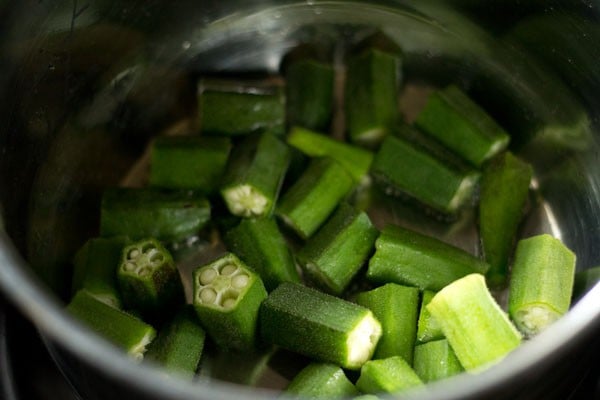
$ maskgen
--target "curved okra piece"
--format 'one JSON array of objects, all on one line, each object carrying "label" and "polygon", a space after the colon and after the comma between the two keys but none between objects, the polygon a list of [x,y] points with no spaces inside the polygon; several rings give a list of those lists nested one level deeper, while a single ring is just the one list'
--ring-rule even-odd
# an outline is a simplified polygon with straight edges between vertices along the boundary
[{"label": "curved okra piece", "polygon": [[411,366],[413,361],[413,351],[417,327],[417,316],[419,293],[418,288],[401,286],[391,283],[366,292],[359,293],[355,299],[358,304],[371,310],[382,325],[382,335],[373,356],[374,359],[382,359],[394,356],[400,356]]},{"label": "curved okra piece", "polygon": [[193,302],[195,310],[207,333],[219,347],[243,351],[255,349],[257,344],[256,336],[259,308],[262,302],[267,296],[266,290],[258,275],[250,270],[238,257],[231,253],[227,253],[208,264],[196,269],[193,274],[194,295]]},{"label": "curved okra piece", "polygon": [[155,338],[156,332],[153,327],[145,323],[139,319],[131,315],[106,304],[84,289],[77,292],[67,307],[68,312],[88,326],[91,329],[109,341],[121,348],[134,358],[138,360],[142,359],[146,350],[146,346]]},{"label": "curved okra piece", "polygon": [[491,287],[503,287],[507,282],[509,258],[513,249],[518,227],[524,214],[524,209],[527,201],[532,173],[532,166],[520,160],[509,152],[505,152],[489,162],[483,170],[480,193],[479,210],[479,228],[482,252],[485,259],[491,266],[485,277]]},{"label": "curved okra piece", "polygon": [[342,398],[358,395],[359,393],[355,386],[346,376],[342,368],[334,364],[313,362],[300,371],[291,381],[284,391],[284,394],[295,397],[308,398],[327,398],[329,399]]},{"label": "curved okra piece", "polygon": [[418,376],[425,382],[430,382],[447,378],[462,372],[463,369],[452,348],[446,339],[441,339],[425,343],[415,346],[414,353],[414,369]]},{"label": "curved okra piece", "polygon": [[436,293],[436,292],[428,290],[423,290],[420,311],[417,326],[417,343],[425,343],[431,341],[443,339],[444,336],[440,326],[427,309],[427,306]]},{"label": "curved okra piece", "polygon": [[261,333],[263,341],[313,358],[320,361],[333,363],[348,369],[358,369],[371,358],[381,334],[381,326],[371,311],[358,305],[304,286],[299,284],[285,282],[275,289],[263,303],[260,309],[260,319]]},{"label": "curved okra piece", "polygon": [[423,382],[407,362],[401,356],[394,356],[388,358],[368,361],[362,366],[359,378],[356,383],[356,386],[361,392],[370,394],[391,393],[395,393],[406,390],[423,386]]},{"label": "curved okra piece", "polygon": [[521,335],[511,322],[506,314],[496,302],[486,286],[485,279],[482,274],[470,274],[451,283],[436,294],[426,307],[439,324],[446,338],[450,344],[462,366],[468,371],[480,370],[498,362],[510,352],[519,346],[521,342]]},{"label": "curved okra piece", "polygon": [[270,291],[276,288],[281,282],[300,282],[300,277],[288,245],[274,218],[244,218],[237,226],[227,231],[224,238],[227,247],[255,271],[259,274],[267,290]]},{"label": "curved okra piece", "polygon": [[101,235],[105,237],[123,235],[135,240],[151,237],[164,241],[178,241],[197,234],[209,223],[211,209],[208,200],[198,192],[183,190],[166,190],[146,188],[113,188],[105,191],[102,198],[100,228]]},{"label": "curved okra piece", "polygon": [[575,254],[558,239],[546,234],[519,240],[514,258],[514,262],[511,273],[508,303],[509,314],[521,332],[528,336],[532,336],[540,332],[568,311],[571,301],[575,270],[576,258]]},{"label": "curved okra piece", "polygon": [[275,205],[286,172],[290,162],[290,150],[287,145],[270,133],[263,133],[248,137],[233,149],[220,190],[222,196],[230,212],[236,216],[245,217],[261,217],[270,215]]},{"label": "curved okra piece", "polygon": [[297,259],[301,267],[309,278],[324,291],[340,296],[365,263],[372,252],[375,241],[378,235],[378,230],[374,227],[366,213],[357,210],[346,203],[342,203],[327,222],[307,241],[305,245],[297,254]]},{"label": "curved okra piece", "polygon": [[505,149],[508,145],[510,137],[486,112],[455,85],[450,85],[442,90],[432,93],[428,99],[424,108],[417,117],[415,124],[424,131],[434,137],[454,152],[477,167]]},{"label": "curved okra piece", "polygon": [[391,282],[409,286],[415,286],[422,290],[439,290],[455,280],[472,273],[478,273],[485,274],[489,267],[487,263],[465,251],[434,238],[398,226],[388,225],[382,231],[375,244],[376,252],[370,260],[366,275],[369,280],[376,283],[386,283]]},{"label": "curved okra piece", "polygon": [[353,187],[354,183],[352,178],[341,165],[328,157],[313,159],[308,167],[300,177],[282,196],[275,213],[283,220],[285,224],[297,233],[300,237],[305,239],[309,237],[322,225],[337,206]]},{"label": "curved okra piece", "polygon": [[184,298],[182,284],[179,273],[170,253],[155,239],[151,238],[135,242],[125,247],[122,252],[121,262],[117,270],[117,279],[125,307],[138,311],[153,318],[160,318],[164,317],[163,313],[167,312],[168,308],[178,303],[183,303]]}]

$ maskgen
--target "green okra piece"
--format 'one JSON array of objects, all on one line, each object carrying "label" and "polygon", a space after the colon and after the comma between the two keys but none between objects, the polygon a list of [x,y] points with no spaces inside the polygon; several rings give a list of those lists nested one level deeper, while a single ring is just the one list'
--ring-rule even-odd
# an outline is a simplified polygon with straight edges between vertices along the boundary
[{"label": "green okra piece", "polygon": [[463,369],[452,348],[445,338],[440,340],[431,341],[416,346],[414,350],[414,369],[418,376],[425,382],[431,382],[447,378],[455,375],[461,373]]},{"label": "green okra piece", "polygon": [[153,186],[174,189],[196,189],[205,193],[210,193],[217,189],[225,168],[231,148],[231,139],[223,137],[208,137],[187,135],[185,136],[164,136],[156,138],[152,145],[151,154],[149,183]]},{"label": "green okra piece", "polygon": [[437,91],[431,94],[424,108],[417,117],[415,124],[420,128],[437,139],[450,149],[474,165],[480,167],[483,163],[502,151],[508,146],[510,136],[486,112],[455,85],[451,85],[441,90]]},{"label": "green okra piece", "polygon": [[313,159],[307,168],[297,181],[283,194],[277,207],[276,214],[283,220],[285,224],[293,230],[301,237],[305,239],[311,236],[326,220],[346,195],[350,192],[354,185],[352,177],[347,173],[345,169],[332,159],[324,157]]},{"label": "green okra piece", "polygon": [[210,219],[211,207],[206,197],[198,192],[183,190],[168,190],[144,188],[113,188],[105,191],[102,198],[100,228],[101,235],[105,237],[114,236],[127,236],[133,240],[138,240],[151,237],[164,241],[178,241],[197,234],[207,225]]},{"label": "green okra piece", "polygon": [[576,255],[558,239],[546,234],[542,234],[518,241],[511,273],[508,306],[509,313],[519,330],[527,336],[534,336],[567,312],[570,306],[574,279],[576,259]]},{"label": "green okra piece", "polygon": [[479,209],[479,228],[482,252],[485,260],[489,263],[490,267],[486,275],[490,287],[503,287],[507,280],[509,259],[512,253],[519,225],[522,219],[528,196],[532,173],[532,167],[509,152],[505,152],[489,162],[483,170],[481,182]]},{"label": "green okra piece", "polygon": [[202,360],[199,369],[199,375],[205,377],[242,385],[253,386],[259,386],[263,377],[267,375],[270,368],[269,363],[275,352],[273,348],[257,351],[240,351],[221,348],[217,350],[215,354],[208,353]]},{"label": "green okra piece", "polygon": [[431,300],[435,296],[436,292],[428,290],[424,290],[422,294],[421,306],[417,326],[417,343],[424,343],[445,338],[439,324],[431,315],[426,306]]},{"label": "green okra piece", "polygon": [[358,369],[371,358],[381,334],[381,326],[371,311],[358,305],[298,284],[285,282],[275,289],[263,303],[260,310],[261,335],[264,342],[280,346],[285,349],[305,355],[320,361],[333,363],[348,369]]},{"label": "green okra piece", "polygon": [[370,47],[363,52],[349,56],[347,63],[345,89],[345,112],[350,141],[365,144],[373,144],[379,142],[390,130],[399,117],[398,96],[401,78],[401,60],[398,55],[375,49]]},{"label": "green okra piece", "polygon": [[353,396],[353,400],[379,400],[379,397],[376,396],[372,394],[364,394],[366,395],[362,395],[354,397]]},{"label": "green okra piece", "polygon": [[204,79],[200,81],[198,99],[200,124],[202,133],[230,136],[246,135],[251,133],[268,131],[281,136],[285,131],[285,119],[286,111],[284,90],[281,86],[268,82]]},{"label": "green okra piece", "polygon": [[584,296],[587,292],[599,282],[600,282],[600,265],[595,267],[590,268],[577,272],[576,273],[574,279],[573,294],[572,299],[577,300]]},{"label": "green okra piece", "polygon": [[175,304],[184,302],[183,288],[179,272],[169,251],[158,240],[150,238],[135,242],[123,248],[120,263],[117,269],[117,279],[124,305],[128,308],[139,311],[144,315],[159,317]]},{"label": "green okra piece", "polygon": [[224,240],[228,248],[250,267],[259,274],[267,290],[270,291],[276,288],[281,282],[300,282],[300,277],[288,245],[274,218],[245,218],[236,226],[225,233]]},{"label": "green okra piece", "polygon": [[360,394],[355,386],[346,376],[343,370],[338,365],[327,363],[321,363],[313,362],[300,371],[289,384],[284,391],[285,394],[304,398],[322,398],[326,399],[337,398],[344,398]]},{"label": "green okra piece", "polygon": [[352,176],[356,182],[362,181],[367,175],[373,159],[373,153],[361,147],[337,140],[324,134],[301,127],[295,126],[291,128],[287,138],[287,143],[292,146],[300,150],[305,154],[312,157],[328,157],[336,161],[346,169]]},{"label": "green okra piece", "polygon": [[342,203],[327,222],[310,238],[296,256],[301,267],[307,276],[318,286],[323,290],[332,294],[341,295],[365,263],[372,252],[378,231],[373,225],[365,212],[359,211],[347,203]]},{"label": "green okra piece", "polygon": [[85,289],[100,300],[114,307],[121,308],[121,297],[117,285],[116,272],[121,260],[122,248],[130,242],[127,237],[122,237],[104,238],[93,238],[88,240],[76,253],[73,260],[73,264],[74,270],[72,284],[72,294],[76,293],[79,289]]},{"label": "green okra piece", "polygon": [[376,252],[370,260],[366,275],[369,280],[376,283],[386,283],[391,282],[409,286],[415,286],[422,290],[439,290],[455,280],[472,273],[478,273],[485,274],[489,267],[487,263],[465,251],[434,238],[398,226],[388,225],[382,231],[375,244]]},{"label": "green okra piece", "polygon": [[451,283],[436,294],[426,307],[440,325],[444,335],[450,344],[464,369],[468,371],[477,371],[490,366],[498,362],[521,344],[521,335],[511,322],[506,314],[494,300],[486,285],[484,275],[475,273],[461,278]]},{"label": "green okra piece", "polygon": [[427,138],[412,127],[404,125],[397,128],[395,135],[386,137],[374,158],[370,171],[375,181],[389,194],[408,197],[427,207],[447,215],[454,215],[471,199],[476,185],[480,177],[480,173],[458,161],[446,151],[440,148],[439,144]]},{"label": "green okra piece", "polygon": [[134,358],[139,360],[142,359],[147,345],[156,337],[156,332],[154,328],[133,316],[109,305],[101,301],[86,290],[83,289],[78,291],[67,306],[67,311],[94,331],[106,339],[121,348]]},{"label": "green okra piece", "polygon": [[356,383],[356,387],[363,393],[377,394],[382,393],[395,393],[417,387],[423,386],[423,382],[407,362],[401,356],[394,356],[388,358],[368,361],[362,366],[359,378]]},{"label": "green okra piece", "polygon": [[313,59],[303,59],[290,62],[285,71],[287,112],[288,125],[292,126],[297,125],[310,129],[327,130],[331,119],[333,106],[334,80],[335,76],[333,66]]},{"label": "green okra piece", "polygon": [[373,356],[374,359],[382,359],[400,355],[411,366],[413,361],[413,351],[417,327],[417,318],[419,294],[419,289],[412,287],[407,287],[391,283],[379,287],[370,291],[359,293],[355,299],[358,304],[371,310],[382,325],[382,335]]},{"label": "green okra piece", "polygon": [[171,321],[159,331],[158,335],[148,348],[146,359],[159,364],[164,367],[170,372],[187,376],[193,376],[197,369],[203,352],[205,340],[205,331],[200,325],[198,318],[194,311],[192,306],[186,305],[183,309],[176,314],[172,321]]},{"label": "green okra piece", "polygon": [[230,212],[235,215],[243,217],[261,217],[270,215],[276,203],[291,156],[290,151],[286,144],[270,133],[264,133],[250,136],[233,149],[221,187],[221,194]]},{"label": "green okra piece", "polygon": [[193,302],[197,314],[207,333],[217,345],[223,348],[243,351],[255,349],[257,344],[256,336],[259,307],[267,295],[266,289],[258,275],[252,271],[236,256],[231,252],[226,254],[207,264],[196,269],[193,274],[194,295]]}]

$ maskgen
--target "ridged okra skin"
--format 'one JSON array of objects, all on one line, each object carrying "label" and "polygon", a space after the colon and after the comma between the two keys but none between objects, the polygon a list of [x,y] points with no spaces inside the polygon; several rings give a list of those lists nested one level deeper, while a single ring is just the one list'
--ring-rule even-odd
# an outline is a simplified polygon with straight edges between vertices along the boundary
[{"label": "ridged okra skin", "polygon": [[351,55],[347,61],[345,92],[345,111],[350,141],[365,144],[373,144],[379,142],[390,130],[399,117],[398,96],[401,78],[401,60],[398,55],[373,48],[369,48],[357,54]]},{"label": "ridged okra skin", "polygon": [[306,398],[321,398],[325,399],[342,398],[358,395],[359,393],[355,386],[346,376],[343,370],[338,365],[327,363],[319,363],[313,362],[300,371],[289,384],[285,389],[284,394],[291,396]]},{"label": "ridged okra skin", "polygon": [[436,292],[428,290],[422,291],[420,311],[417,326],[417,343],[425,343],[431,341],[443,339],[444,336],[440,326],[427,309],[427,306],[436,293]]},{"label": "ridged okra skin", "polygon": [[125,245],[129,243],[129,239],[125,237],[115,237],[113,238],[94,238],[90,239],[78,250],[73,259],[73,264],[74,270],[72,282],[72,294],[76,293],[79,289],[85,289],[99,299],[114,307],[120,308],[121,304],[121,296],[118,289],[116,275],[121,259],[122,250]]},{"label": "ridged okra skin", "polygon": [[445,215],[454,215],[471,199],[476,185],[481,174],[474,169],[465,167],[431,140],[426,138],[412,127],[402,126],[396,129],[396,134],[386,137],[373,160],[370,172],[376,182],[388,193],[407,196],[425,206]]},{"label": "ridged okra skin", "polygon": [[354,182],[351,176],[341,165],[328,157],[312,159],[307,168],[296,182],[283,194],[277,207],[276,214],[293,230],[303,239],[310,237],[327,219],[341,201],[351,190],[354,186]]},{"label": "ridged okra skin", "polygon": [[282,283],[263,303],[260,310],[260,328],[263,341],[310,357],[316,360],[332,363],[348,369],[358,369],[371,358],[381,334],[381,326],[371,311],[358,305],[304,286],[292,283]]},{"label": "ridged okra skin", "polygon": [[242,217],[257,217],[270,216],[275,206],[284,177],[290,162],[291,154],[287,145],[270,133],[262,133],[256,135],[252,135],[237,145],[232,152],[221,187],[221,194],[230,212],[235,215]]},{"label": "ridged okra skin", "polygon": [[576,273],[574,278],[573,293],[572,298],[574,302],[582,297],[593,287],[600,281],[600,265],[595,267],[590,268],[577,272]]},{"label": "ridged okra skin", "polygon": [[293,61],[287,66],[285,74],[286,86],[287,121],[289,126],[298,125],[310,129],[327,130],[331,119],[333,104],[334,80],[335,76],[333,66],[313,59],[301,59]]},{"label": "ridged okra skin", "polygon": [[250,270],[239,258],[232,253],[227,253],[206,265],[196,269],[193,274],[194,295],[193,302],[195,310],[207,333],[217,345],[223,348],[244,351],[253,351],[257,345],[257,328],[259,308],[262,302],[267,296],[267,292],[258,275]]},{"label": "ridged okra skin", "polygon": [[228,230],[224,237],[227,248],[235,254],[251,268],[259,274],[267,290],[270,291],[276,288],[281,282],[300,282],[300,277],[288,245],[274,218],[245,218],[236,226]]},{"label": "ridged okra skin", "polygon": [[407,287],[391,283],[366,292],[359,293],[355,299],[358,304],[371,310],[382,325],[382,335],[372,359],[382,359],[394,356],[400,356],[411,366],[413,361],[413,351],[417,327],[417,316],[419,301],[419,289],[412,287]]},{"label": "ridged okra skin", "polygon": [[415,124],[420,128],[437,139],[453,151],[475,166],[480,167],[483,163],[502,151],[508,146],[510,137],[485,111],[456,86],[452,85],[430,95],[425,107],[417,117]]},{"label": "ridged okra skin", "polygon": [[377,394],[384,393],[396,393],[413,388],[423,386],[423,382],[407,362],[401,356],[396,356],[383,359],[367,361],[362,367],[359,378],[356,383],[356,387],[363,393]]},{"label": "ridged okra skin", "polygon": [[149,182],[151,186],[173,189],[195,189],[205,193],[211,193],[217,189],[224,171],[232,145],[230,138],[220,137],[208,137],[193,135],[185,136],[162,136],[155,139],[152,145]]},{"label": "ridged okra skin", "polygon": [[510,352],[519,346],[521,342],[521,335],[513,325],[506,314],[496,302],[486,286],[484,276],[480,274],[470,274],[451,283],[436,294],[426,307],[440,325],[444,335],[450,344],[464,369],[468,371],[477,371],[488,367],[498,362]]},{"label": "ridged okra skin", "polygon": [[511,274],[508,305],[509,314],[521,332],[528,336],[533,336],[544,329],[567,312],[570,306],[574,279],[576,259],[576,255],[558,239],[546,234],[520,240],[516,250]]},{"label": "ridged okra skin", "polygon": [[463,250],[445,243],[437,239],[398,226],[388,225],[382,231],[375,244],[376,250],[369,262],[366,276],[370,281],[383,284],[390,282],[417,287],[421,290],[439,290],[455,280],[472,273],[478,273],[485,274],[489,267],[488,264]]},{"label": "ridged okra skin", "polygon": [[482,252],[486,261],[490,264],[490,268],[486,275],[488,283],[491,287],[502,287],[507,283],[509,258],[512,253],[519,224],[522,219],[527,201],[532,174],[532,167],[509,152],[505,152],[489,162],[483,170],[481,182],[479,209],[479,227]]},{"label": "ridged okra skin", "polygon": [[120,263],[117,270],[117,279],[124,304],[127,308],[138,311],[153,319],[162,319],[171,307],[184,302],[183,288],[179,272],[169,251],[156,239],[145,239],[131,244],[123,248]]},{"label": "ridged okra skin", "polygon": [[455,375],[461,373],[463,369],[452,348],[446,339],[440,340],[431,341],[416,346],[414,350],[414,369],[418,376],[425,382],[431,382],[447,378]]},{"label": "ridged okra skin", "polygon": [[124,350],[131,356],[136,359],[142,359],[147,346],[156,336],[156,332],[154,328],[133,316],[109,305],[99,300],[84,289],[77,292],[66,308],[68,312],[107,340],[113,343]]},{"label": "ridged okra skin", "polygon": [[201,326],[192,306],[187,305],[182,308],[168,324],[159,330],[158,335],[148,348],[146,359],[159,364],[165,368],[171,373],[188,376],[193,376],[197,369],[203,352],[205,339],[205,331]]},{"label": "ridged okra skin", "polygon": [[100,230],[101,236],[127,236],[133,240],[138,240],[151,237],[164,241],[177,241],[197,234],[206,226],[210,219],[211,209],[209,202],[204,195],[198,192],[183,190],[166,190],[150,188],[110,188],[103,193],[101,208]]},{"label": "ridged okra skin", "polygon": [[346,203],[342,203],[327,222],[307,241],[305,245],[297,254],[297,258],[301,267],[309,278],[324,291],[337,295],[341,295],[365,263],[373,250],[375,241],[379,232],[373,225],[365,212],[358,211],[352,206]]}]

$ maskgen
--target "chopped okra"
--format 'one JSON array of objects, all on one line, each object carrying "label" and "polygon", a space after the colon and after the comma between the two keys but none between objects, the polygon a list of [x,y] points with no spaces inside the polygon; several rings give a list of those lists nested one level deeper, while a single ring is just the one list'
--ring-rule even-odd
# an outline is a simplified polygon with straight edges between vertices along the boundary
[{"label": "chopped okra", "polygon": [[355,386],[346,376],[342,368],[334,364],[324,363],[315,363],[310,364],[297,374],[285,389],[285,393],[290,395],[311,398],[320,398],[327,399],[344,398],[360,394]]},{"label": "chopped okra", "polygon": [[417,345],[414,350],[414,369],[418,376],[425,382],[429,382],[447,378],[462,372],[463,369],[454,352],[447,340],[441,339]]},{"label": "chopped okra", "polygon": [[436,292],[428,290],[422,292],[420,312],[417,325],[417,343],[425,343],[430,341],[443,339],[444,336],[440,326],[432,316],[426,307],[434,296],[435,296]]},{"label": "chopped okra", "polygon": [[362,366],[359,379],[356,383],[357,388],[364,393],[376,394],[385,393],[394,393],[413,388],[423,386],[423,382],[407,362],[401,356],[394,356],[388,358],[368,361]]}]

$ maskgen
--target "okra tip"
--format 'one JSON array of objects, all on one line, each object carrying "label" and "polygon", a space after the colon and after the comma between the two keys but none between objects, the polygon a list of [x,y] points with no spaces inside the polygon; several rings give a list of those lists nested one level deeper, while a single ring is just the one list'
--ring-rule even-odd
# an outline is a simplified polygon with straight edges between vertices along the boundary
[{"label": "okra tip", "polygon": [[380,323],[375,317],[372,312],[369,311],[348,336],[346,343],[348,349],[348,354],[347,365],[349,369],[355,369],[359,368],[372,357],[373,353],[382,334],[382,328]]}]

